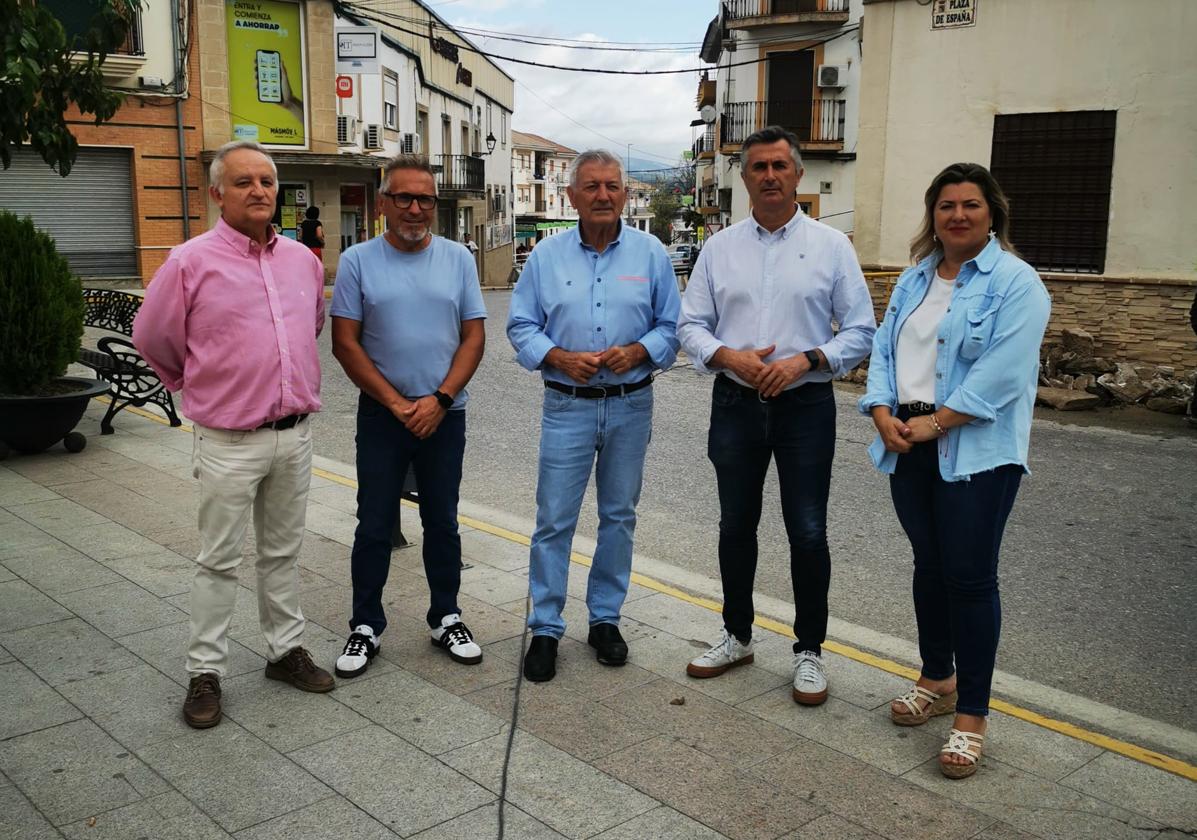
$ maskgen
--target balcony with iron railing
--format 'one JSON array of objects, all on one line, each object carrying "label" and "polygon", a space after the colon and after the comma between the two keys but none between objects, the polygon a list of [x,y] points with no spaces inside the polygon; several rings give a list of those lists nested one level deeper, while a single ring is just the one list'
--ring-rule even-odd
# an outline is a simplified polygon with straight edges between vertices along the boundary
[{"label": "balcony with iron railing", "polygon": [[752,133],[768,125],[779,125],[797,135],[803,150],[842,150],[845,135],[846,103],[843,99],[817,98],[812,100],[753,101],[725,104],[720,124],[720,148],[737,147]]},{"label": "balcony with iron railing", "polygon": [[847,23],[849,19],[849,0],[725,0],[726,20],[728,28],[748,28],[771,25],[813,23],[820,24],[838,24]]},{"label": "balcony with iron railing", "polygon": [[715,125],[706,125],[704,130],[695,140],[692,147],[694,159],[699,160],[713,159],[716,149],[716,136]]},{"label": "balcony with iron railing", "polygon": [[433,168],[435,172],[438,191],[441,195],[452,193],[483,193],[485,189],[485,178],[484,161],[480,158],[467,155],[443,155],[432,155]]}]

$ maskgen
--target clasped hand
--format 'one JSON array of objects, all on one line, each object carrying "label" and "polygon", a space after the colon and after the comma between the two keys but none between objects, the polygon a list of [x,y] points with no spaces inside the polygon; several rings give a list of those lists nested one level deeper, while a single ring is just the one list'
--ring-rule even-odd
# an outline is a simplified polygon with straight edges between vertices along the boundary
[{"label": "clasped hand", "polygon": [[613,346],[600,353],[584,351],[567,351],[555,347],[546,357],[546,363],[562,371],[574,381],[585,386],[603,365],[615,373],[621,375],[647,360],[647,351],[638,341],[628,345]]},{"label": "clasped hand", "polygon": [[392,412],[396,418],[400,420],[409,431],[419,439],[426,439],[434,433],[447,412],[440,404],[434,395],[427,395],[411,401],[407,401],[392,408]]},{"label": "clasped hand", "polygon": [[811,369],[809,361],[804,354],[778,359],[766,364],[764,359],[776,350],[775,344],[763,348],[743,350],[732,350],[728,348],[720,348],[722,366],[733,373],[748,385],[759,391],[762,397],[768,398],[776,397]]},{"label": "clasped hand", "polygon": [[886,411],[882,412],[875,412],[874,421],[886,450],[902,454],[910,452],[914,444],[936,439],[940,434],[928,416],[918,416],[904,422]]}]

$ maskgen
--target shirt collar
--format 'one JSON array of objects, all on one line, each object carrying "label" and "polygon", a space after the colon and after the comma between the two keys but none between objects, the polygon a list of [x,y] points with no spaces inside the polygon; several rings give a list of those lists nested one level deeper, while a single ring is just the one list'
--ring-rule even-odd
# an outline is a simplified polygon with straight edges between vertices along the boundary
[{"label": "shirt collar", "polygon": [[[996,236],[991,236],[985,247],[972,259],[965,261],[962,268],[972,263],[978,273],[990,273],[1004,250]],[[932,276],[943,255],[942,249],[937,249],[919,262],[917,268],[928,277]]]},{"label": "shirt collar", "polygon": [[[580,220],[575,227],[574,232],[578,238],[579,245],[585,249],[590,250],[594,250],[592,246],[585,242],[582,238],[582,224]],[[620,243],[625,229],[621,218],[618,222],[618,226],[616,235],[607,247],[609,248]]]},{"label": "shirt collar", "polygon": [[779,238],[783,240],[787,239],[802,222],[805,216],[800,206],[795,205],[796,212],[790,220],[776,231],[772,233],[758,223],[754,214],[751,215],[753,228],[759,238]]},{"label": "shirt collar", "polygon": [[[218,235],[234,248],[239,253],[247,256],[251,254],[251,246],[256,244],[254,240],[233,228],[220,216],[214,229]],[[271,224],[268,228],[267,239],[265,250],[272,253],[278,237]]]}]

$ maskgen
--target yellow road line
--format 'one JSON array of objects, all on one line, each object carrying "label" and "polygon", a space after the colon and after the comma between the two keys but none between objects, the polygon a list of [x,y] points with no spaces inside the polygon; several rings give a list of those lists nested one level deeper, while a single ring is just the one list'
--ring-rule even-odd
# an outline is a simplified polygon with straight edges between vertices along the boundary
[{"label": "yellow road line", "polygon": [[[1063,721],[1048,717],[1005,701],[994,699],[990,704],[992,709],[1035,725],[1073,738],[1190,780],[1197,781],[1197,767],[1182,760]],[[918,679],[918,671],[905,665],[838,642],[826,641],[822,647],[833,653],[880,670],[911,680]],[[695,595],[637,572],[632,572],[631,581],[654,591],[717,613],[722,612],[722,604],[715,600]],[[458,516],[462,525],[526,546],[531,544],[528,536],[467,516]],[[758,627],[792,639],[795,634],[790,626],[769,617],[757,617],[754,623]],[[357,488],[357,481],[324,469],[312,468],[312,474],[347,487]],[[166,418],[130,405],[126,410],[167,426]],[[572,551],[570,560],[579,566],[590,567],[592,558]],[[403,500],[402,505],[411,508],[418,508],[415,503]],[[192,431],[185,424],[180,431]],[[96,397],[103,402],[108,398]]]}]

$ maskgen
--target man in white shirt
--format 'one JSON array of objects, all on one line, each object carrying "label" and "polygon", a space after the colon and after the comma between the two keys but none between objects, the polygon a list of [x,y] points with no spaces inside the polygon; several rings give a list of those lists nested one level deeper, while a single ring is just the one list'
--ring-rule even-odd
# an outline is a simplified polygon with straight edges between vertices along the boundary
[{"label": "man in white shirt", "polygon": [[817,706],[828,696],[821,646],[826,636],[830,559],[826,533],[826,512],[835,440],[835,403],[830,379],[854,368],[869,352],[876,326],[871,299],[852,245],[845,235],[804,215],[794,202],[803,169],[796,135],[772,125],[747,137],[742,147],[743,178],[751,200],[752,215],[712,237],[699,256],[683,298],[677,336],[699,372],[716,372],[707,452],[716,470],[721,512],[718,553],[724,596],[724,630],[720,642],[688,664],[687,672],[696,678],[715,677],[736,666],[752,662],[753,586],[758,554],[757,534],[765,475],[771,458],[776,461],[783,514],[789,542],[795,604],[794,701]]}]

